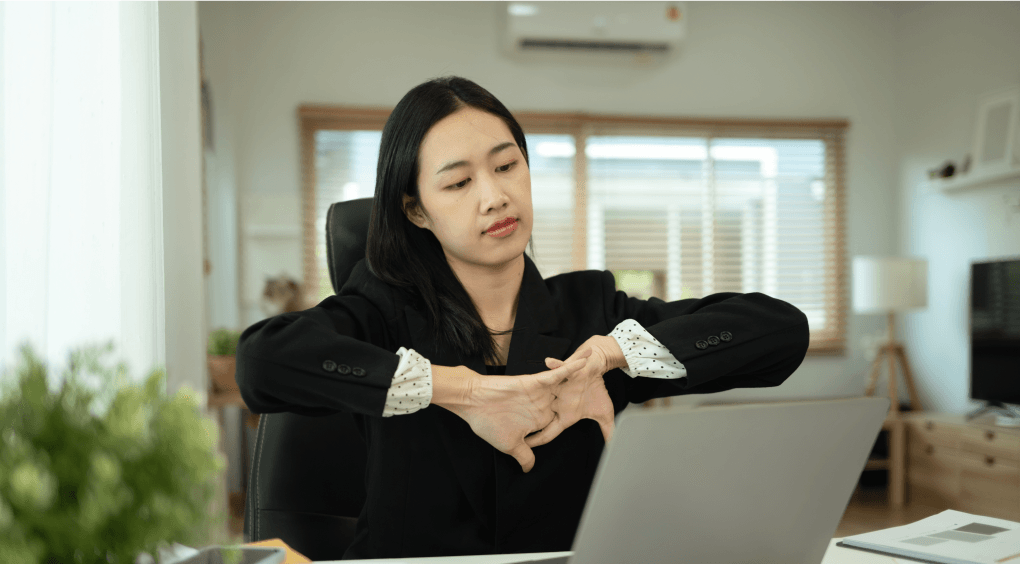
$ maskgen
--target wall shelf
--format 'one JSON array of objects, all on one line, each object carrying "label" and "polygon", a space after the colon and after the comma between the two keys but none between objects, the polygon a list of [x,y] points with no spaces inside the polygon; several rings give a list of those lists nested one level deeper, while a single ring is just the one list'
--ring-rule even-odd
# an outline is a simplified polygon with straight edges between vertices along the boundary
[{"label": "wall shelf", "polygon": [[1020,180],[1020,164],[1006,167],[997,167],[991,170],[981,171],[973,171],[969,173],[947,179],[936,179],[931,181],[932,185],[945,193],[957,192],[982,187],[1004,184]]}]

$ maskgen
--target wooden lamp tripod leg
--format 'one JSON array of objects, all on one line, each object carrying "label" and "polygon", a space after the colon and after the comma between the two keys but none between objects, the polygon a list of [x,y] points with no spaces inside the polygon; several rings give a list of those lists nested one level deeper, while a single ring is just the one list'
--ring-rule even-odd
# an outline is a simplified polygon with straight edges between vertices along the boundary
[{"label": "wooden lamp tripod leg", "polygon": [[888,478],[888,498],[890,506],[895,509],[901,508],[905,504],[906,498],[905,474],[906,452],[906,437],[905,420],[898,418],[889,421],[888,444],[889,469]]},{"label": "wooden lamp tripod leg", "polygon": [[887,361],[889,369],[888,382],[888,387],[890,402],[890,410],[883,428],[887,430],[888,459],[888,499],[891,509],[898,509],[903,507],[906,501],[905,474],[905,422],[899,416],[899,408],[895,362],[895,345],[886,344],[881,347],[873,363],[871,378],[866,394],[870,396],[874,393],[878,375],[883,360]]},{"label": "wooden lamp tripod leg", "polygon": [[899,402],[896,378],[895,357],[894,349],[896,345],[895,332],[895,320],[894,313],[890,312],[887,318],[887,324],[888,338],[886,343],[883,347],[883,352],[888,355],[889,376],[888,383],[889,396],[891,404],[890,409],[890,415],[896,417],[899,413]]},{"label": "wooden lamp tripod leg", "polygon": [[865,396],[870,396],[874,395],[880,371],[880,367],[883,356],[883,349],[880,349],[876,354],[876,356],[871,365],[870,372],[869,382],[865,391]]},{"label": "wooden lamp tripod leg", "polygon": [[905,350],[902,345],[898,345],[896,349],[896,353],[900,361],[904,375],[904,379],[909,393],[911,409],[913,411],[918,411],[923,410],[919,397],[915,387],[910,368],[909,363],[906,357]]},{"label": "wooden lamp tripod leg", "polygon": [[899,414],[899,403],[895,362],[896,356],[893,351],[893,345],[887,345],[885,348],[888,361],[889,371],[888,386],[889,396],[891,404],[891,415],[895,417]]}]

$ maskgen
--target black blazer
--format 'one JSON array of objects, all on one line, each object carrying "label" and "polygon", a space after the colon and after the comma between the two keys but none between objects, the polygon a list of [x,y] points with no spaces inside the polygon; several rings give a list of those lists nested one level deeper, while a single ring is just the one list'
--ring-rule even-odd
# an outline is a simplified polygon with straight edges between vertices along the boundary
[{"label": "black blazer", "polygon": [[[362,259],[339,292],[309,310],[282,314],[256,323],[243,332],[237,351],[237,378],[245,404],[257,414],[286,411],[307,415],[323,415],[341,411],[352,412],[368,447],[367,498],[345,559],[562,551],[570,549],[604,444],[598,423],[582,419],[546,445],[535,448],[536,464],[526,475],[514,458],[498,451],[474,434],[467,423],[446,409],[432,405],[409,415],[382,418],[387,392],[399,361],[394,352],[402,346],[415,350],[437,365],[464,365],[483,375],[486,371],[482,357],[468,358],[436,347],[423,313],[402,293],[373,276]],[[777,387],[802,363],[810,340],[806,315],[789,303],[758,293],[718,293],[703,298],[672,301],[634,299],[615,289],[614,275],[607,271],[578,271],[543,279],[527,255],[506,372],[509,376],[545,371],[545,357],[565,359],[591,335],[607,335],[622,320],[634,318],[687,368],[685,380],[631,378],[618,369],[605,373],[604,380],[618,415],[628,404],[683,394],[717,392],[739,387]]]}]

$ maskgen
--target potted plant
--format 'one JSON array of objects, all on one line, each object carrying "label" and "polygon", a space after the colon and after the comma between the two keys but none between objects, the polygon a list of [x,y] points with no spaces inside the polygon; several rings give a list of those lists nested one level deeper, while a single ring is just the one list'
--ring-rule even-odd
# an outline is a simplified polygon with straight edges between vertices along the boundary
[{"label": "potted plant", "polygon": [[224,328],[211,331],[208,342],[208,365],[213,391],[218,393],[239,391],[235,379],[235,369],[236,365],[235,354],[241,332]]},{"label": "potted plant", "polygon": [[163,370],[153,370],[142,383],[130,383],[123,362],[110,369],[100,358],[112,349],[112,343],[102,347],[88,347],[72,351],[68,368],[61,378],[54,377],[27,344],[21,348],[21,365],[1,379],[0,402],[0,562],[26,564],[62,563],[73,564],[151,562],[159,548],[175,542],[201,546],[211,540],[225,515],[212,509],[224,463],[217,451],[217,426],[202,414],[195,402],[195,394],[186,388],[168,397]]}]

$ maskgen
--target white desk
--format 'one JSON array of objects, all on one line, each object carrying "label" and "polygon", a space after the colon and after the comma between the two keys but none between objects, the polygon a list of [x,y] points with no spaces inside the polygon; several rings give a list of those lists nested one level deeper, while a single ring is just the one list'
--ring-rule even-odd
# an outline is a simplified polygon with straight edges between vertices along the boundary
[{"label": "white desk", "polygon": [[[869,552],[834,546],[843,538],[835,538],[830,541],[829,546],[820,564],[916,564],[916,561],[894,558]],[[449,557],[404,558],[400,559],[382,559],[362,560],[358,562],[420,564],[507,564],[521,560],[526,555],[518,554],[501,554],[499,555],[484,555]],[[529,555],[538,558],[563,556],[571,554],[570,552],[553,552],[551,553],[537,553]],[[320,564],[342,564],[348,561],[320,561]]]}]

